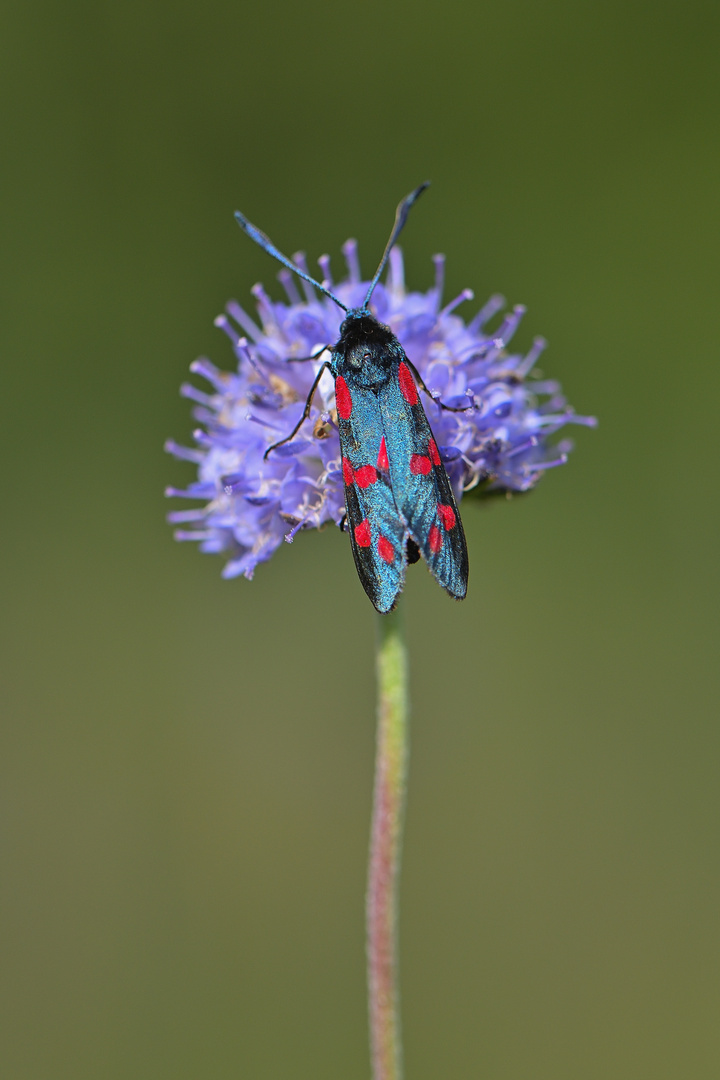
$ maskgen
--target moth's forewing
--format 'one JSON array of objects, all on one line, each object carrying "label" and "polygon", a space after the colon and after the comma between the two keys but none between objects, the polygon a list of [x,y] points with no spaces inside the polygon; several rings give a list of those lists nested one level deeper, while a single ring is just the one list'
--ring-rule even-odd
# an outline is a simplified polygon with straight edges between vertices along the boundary
[{"label": "moth's forewing", "polygon": [[348,529],[357,571],[364,589],[378,611],[385,614],[392,609],[403,586],[406,561],[405,548],[406,530],[393,495],[385,451],[384,435],[377,395],[374,391],[348,382],[342,376],[336,380],[336,393]]},{"label": "moth's forewing", "polygon": [[439,584],[455,598],[463,599],[467,591],[468,569],[467,547],[461,520],[448,475],[442,462],[410,369],[404,361],[400,361],[389,380],[378,392],[377,398],[383,430],[386,434],[390,479],[395,503],[408,531]]}]

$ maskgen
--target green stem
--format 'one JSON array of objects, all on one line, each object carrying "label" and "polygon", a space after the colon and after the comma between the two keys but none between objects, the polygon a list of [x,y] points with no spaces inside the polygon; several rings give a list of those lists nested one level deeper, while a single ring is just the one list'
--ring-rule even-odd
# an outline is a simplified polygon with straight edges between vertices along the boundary
[{"label": "green stem", "polygon": [[368,981],[371,1054],[373,1080],[402,1080],[402,1061],[397,974],[397,899],[402,827],[406,782],[408,746],[408,720],[407,657],[402,616],[396,611],[378,617],[377,654],[378,714],[375,777],[366,908]]}]

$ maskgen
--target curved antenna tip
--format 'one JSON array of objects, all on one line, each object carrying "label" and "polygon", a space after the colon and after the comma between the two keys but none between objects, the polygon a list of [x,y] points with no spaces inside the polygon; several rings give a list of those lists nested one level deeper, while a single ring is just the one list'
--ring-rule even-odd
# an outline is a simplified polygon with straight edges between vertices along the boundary
[{"label": "curved antenna tip", "polygon": [[289,270],[324,294],[345,311],[349,310],[331,291],[297,266],[280,251],[263,231],[255,226],[239,211],[234,211],[234,218],[243,231],[269,255],[278,261]]},{"label": "curved antenna tip", "polygon": [[366,295],[363,307],[367,308],[376,285],[386,264],[391,250],[404,226],[411,208],[417,199],[430,184],[429,180],[424,182],[415,189],[400,202],[396,210],[395,222],[379,265]]}]

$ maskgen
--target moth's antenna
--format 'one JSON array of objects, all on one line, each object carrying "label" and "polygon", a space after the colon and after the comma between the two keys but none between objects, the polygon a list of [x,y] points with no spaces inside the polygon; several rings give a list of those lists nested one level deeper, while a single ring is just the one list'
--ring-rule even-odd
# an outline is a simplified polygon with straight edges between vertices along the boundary
[{"label": "moth's antenna", "polygon": [[405,224],[410,209],[425,189],[430,185],[430,181],[426,181],[417,188],[401,201],[397,208],[394,226],[379,265],[366,296],[363,307],[367,308],[374,289],[386,264],[391,250]]},{"label": "moth's antenna", "polygon": [[241,212],[235,211],[235,218],[242,230],[265,251],[295,274],[309,283],[327,296],[345,311],[348,311],[347,307],[330,291],[299,268],[285,256],[281,253],[264,233],[247,220]]}]

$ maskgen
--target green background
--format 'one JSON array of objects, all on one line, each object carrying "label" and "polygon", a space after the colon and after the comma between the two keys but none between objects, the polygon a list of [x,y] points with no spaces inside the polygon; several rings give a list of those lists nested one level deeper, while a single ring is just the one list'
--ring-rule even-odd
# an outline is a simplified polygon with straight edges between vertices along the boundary
[{"label": "green background", "polygon": [[560,379],[577,411],[599,415],[598,431],[576,430],[578,450],[527,498],[462,507],[472,555],[470,596],[457,606],[417,567],[406,590],[415,710],[402,896],[402,986],[408,1080],[714,1080],[720,1073],[720,842],[717,638],[719,15],[717,2],[426,2],[205,4],[32,2],[6,7],[0,37],[3,96],[2,465],[2,981],[0,1071],[9,1080],[360,1080],[367,1077],[362,908],[373,752],[373,613],[356,578],[345,537],[335,530],[302,535],[248,581],[222,582],[220,561],[172,541],[162,489],[190,481],[192,468],[162,454],[166,436],[187,442],[194,423],[177,389],[198,353],[231,367],[230,345],[211,322],[230,295],[245,301],[257,279],[276,289],[274,264],[238,232],[231,211],[240,207],[287,251],[305,248],[311,260],[356,235],[366,270],[380,255],[398,199],[427,176],[434,180],[403,237],[410,286],[428,288],[433,251],[448,254],[448,298],[470,285],[479,302],[496,290],[530,309],[516,342],[524,349],[538,332],[550,339],[542,370]]}]

